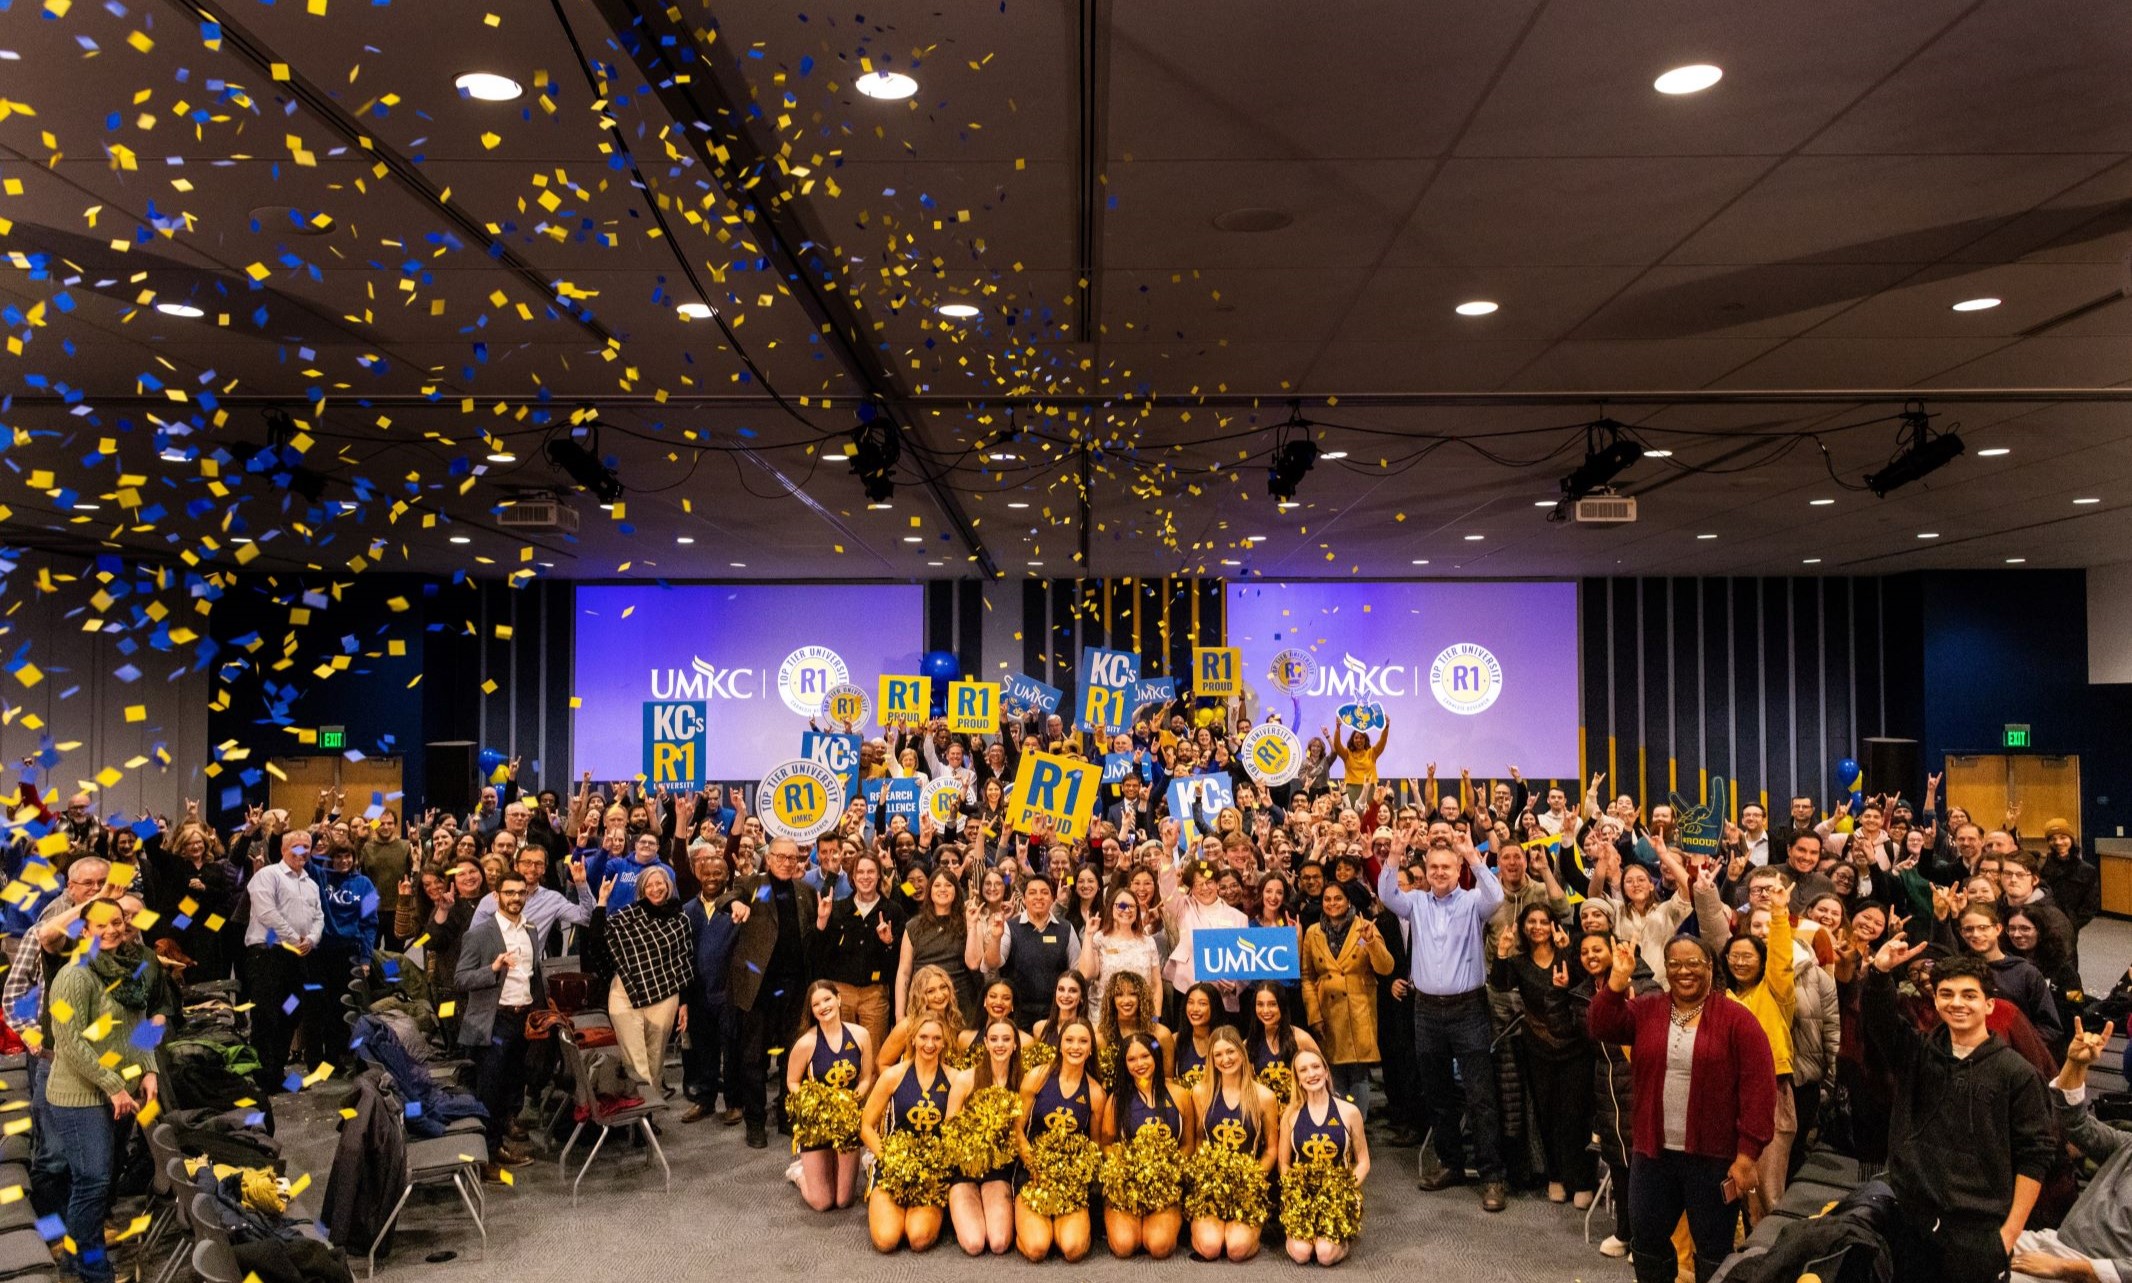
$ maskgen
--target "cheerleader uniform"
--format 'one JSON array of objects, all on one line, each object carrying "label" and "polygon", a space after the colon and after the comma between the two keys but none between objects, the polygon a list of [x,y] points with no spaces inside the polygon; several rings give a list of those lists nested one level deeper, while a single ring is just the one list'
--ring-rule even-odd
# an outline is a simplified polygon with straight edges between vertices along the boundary
[{"label": "cheerleader uniform", "polygon": [[1170,1080],[1186,1087],[1196,1087],[1206,1072],[1205,1055],[1198,1048],[1191,1030],[1187,1027],[1177,1037],[1174,1056],[1175,1067]]},{"label": "cheerleader uniform", "polygon": [[1260,1120],[1255,1112],[1247,1112],[1240,1101],[1236,1106],[1226,1102],[1223,1091],[1216,1087],[1205,1118],[1205,1135],[1211,1141],[1256,1156],[1260,1146]]},{"label": "cheerleader uniform", "polygon": [[1327,1116],[1323,1121],[1312,1120],[1308,1103],[1299,1109],[1290,1134],[1292,1161],[1283,1189],[1281,1222],[1289,1237],[1321,1238],[1350,1243],[1359,1232],[1361,1217],[1361,1196],[1350,1169],[1350,1137],[1335,1097],[1327,1103]]},{"label": "cheerleader uniform", "polygon": [[[854,1091],[863,1067],[861,1051],[855,1038],[849,1028],[839,1028],[843,1045],[832,1050],[820,1030],[816,1029],[816,1039],[804,1077],[817,1080],[846,1092]],[[799,1152],[823,1152],[831,1150],[836,1146],[807,1146]]]},{"label": "cheerleader uniform", "polygon": [[937,1132],[944,1115],[950,1084],[944,1070],[937,1069],[931,1084],[920,1085],[916,1071],[912,1068],[905,1071],[892,1096],[887,1114],[884,1137],[902,1131],[925,1133]]},{"label": "cheerleader uniform", "polygon": [[1104,1159],[1102,1181],[1106,1205],[1131,1216],[1146,1216],[1180,1204],[1183,1194],[1182,1124],[1180,1111],[1167,1090],[1151,1104],[1143,1100],[1136,1087],[1127,1101],[1122,1136]]},{"label": "cheerleader uniform", "polygon": [[[1006,1162],[994,1167],[979,1176],[971,1176],[958,1169],[951,1169],[950,1184],[982,1184],[994,1181],[1013,1181],[1018,1163],[1011,1158]],[[984,1088],[972,1093],[972,1099],[976,1099],[982,1092],[997,1091],[1010,1091],[1013,1089],[996,1086],[989,1088]],[[1011,1141],[1003,1148],[1011,1154],[1013,1148]],[[1015,1118],[1009,1121],[1009,1126],[1018,1125],[1019,1119]],[[982,1050],[977,1044],[973,1044],[973,1049]],[[996,1133],[992,1139],[999,1139]],[[969,1108],[966,1101],[965,1112]]]},{"label": "cheerleader uniform", "polygon": [[937,1068],[930,1083],[920,1083],[915,1067],[906,1069],[891,1097],[884,1121],[883,1156],[874,1168],[874,1186],[903,1208],[943,1205],[946,1201],[947,1175],[942,1169],[937,1140],[951,1085],[946,1071]]},{"label": "cheerleader uniform", "polygon": [[[1250,1043],[1251,1061],[1255,1077],[1274,1094],[1283,1109],[1291,1102],[1293,1091],[1293,1080],[1290,1062],[1281,1056],[1278,1049],[1268,1045],[1263,1030],[1252,1037]],[[1276,1068],[1282,1071],[1269,1078],[1268,1070]]]},{"label": "cheerleader uniform", "polygon": [[1263,1225],[1268,1216],[1271,1176],[1260,1167],[1261,1121],[1256,1111],[1247,1111],[1241,1103],[1229,1105],[1217,1085],[1203,1120],[1203,1143],[1188,1162],[1187,1214],[1192,1218]]},{"label": "cheerleader uniform", "polygon": [[1152,1106],[1143,1101],[1136,1089],[1127,1103],[1126,1125],[1121,1140],[1129,1140],[1137,1136],[1143,1128],[1151,1124],[1159,1124],[1167,1129],[1173,1139],[1182,1137],[1181,1117],[1174,1101],[1166,1091]]},{"label": "cheerleader uniform", "polygon": [[[1091,1075],[1084,1069],[1079,1085],[1070,1094],[1061,1090],[1059,1073],[1048,1074],[1036,1095],[1030,1120],[1031,1149],[1035,1149],[1051,1136],[1083,1137],[1091,1154],[1094,1150]],[[1036,1172],[1026,1172],[1018,1191],[1039,1215],[1056,1216],[1087,1208],[1086,1190],[1052,1189]],[[1086,1174],[1091,1182],[1096,1174],[1092,1160]],[[1045,1207],[1055,1205],[1063,1210],[1046,1212]]]}]

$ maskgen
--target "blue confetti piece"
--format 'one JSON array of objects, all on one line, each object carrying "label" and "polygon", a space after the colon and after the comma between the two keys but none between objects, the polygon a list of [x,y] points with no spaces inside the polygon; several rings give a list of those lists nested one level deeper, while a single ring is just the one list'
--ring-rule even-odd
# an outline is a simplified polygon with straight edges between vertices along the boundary
[{"label": "blue confetti piece", "polygon": [[42,1239],[49,1243],[56,1242],[65,1236],[66,1230],[62,1218],[56,1214],[36,1218],[34,1227]]},{"label": "blue confetti piece", "polygon": [[418,1118],[422,1116],[422,1106],[419,1101],[409,1100],[404,1107],[404,1115],[409,1118]]},{"label": "blue confetti piece", "polygon": [[135,1027],[130,1040],[134,1047],[143,1051],[153,1051],[163,1039],[167,1031],[167,1025],[145,1021]]},{"label": "blue confetti piece", "polygon": [[300,999],[292,993],[282,1006],[283,1015],[293,1015],[298,1008]]},{"label": "blue confetti piece", "polygon": [[299,1093],[303,1087],[303,1075],[291,1072],[283,1081],[283,1089],[292,1093]]}]

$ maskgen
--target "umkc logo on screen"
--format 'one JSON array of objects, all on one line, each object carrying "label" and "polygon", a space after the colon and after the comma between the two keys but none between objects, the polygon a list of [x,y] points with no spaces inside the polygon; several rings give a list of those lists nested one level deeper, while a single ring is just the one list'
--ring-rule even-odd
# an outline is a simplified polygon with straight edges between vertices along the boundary
[{"label": "umkc logo on screen", "polygon": [[1426,671],[1426,689],[1445,709],[1458,714],[1475,714],[1492,705],[1502,692],[1502,667],[1494,655],[1479,644],[1463,642],[1446,647],[1426,669],[1399,664],[1370,665],[1346,652],[1339,667],[1321,666],[1313,683],[1301,696],[1359,701],[1403,697],[1423,694],[1421,675]]},{"label": "umkc logo on screen", "polygon": [[[650,670],[650,699],[675,701],[746,700],[768,695],[769,668],[720,667],[696,656],[688,668],[654,668]],[[832,688],[849,681],[849,669],[840,655],[826,647],[809,645],[791,651],[777,670],[777,692],[787,707],[799,716],[812,717],[820,714],[824,698]]]}]

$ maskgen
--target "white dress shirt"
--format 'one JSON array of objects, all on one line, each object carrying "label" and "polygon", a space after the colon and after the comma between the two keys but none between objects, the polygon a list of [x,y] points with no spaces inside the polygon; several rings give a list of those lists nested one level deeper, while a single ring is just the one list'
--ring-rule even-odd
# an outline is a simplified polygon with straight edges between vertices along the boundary
[{"label": "white dress shirt", "polygon": [[246,945],[293,944],[301,940],[314,948],[323,938],[325,919],[317,884],[306,870],[291,869],[285,861],[279,861],[257,872],[248,886],[252,912],[246,931]]},{"label": "white dress shirt", "polygon": [[519,960],[505,969],[498,1005],[506,1007],[527,1007],[532,1003],[531,980],[534,957],[532,940],[523,918],[514,922],[499,913],[496,918],[506,953],[515,953]]}]

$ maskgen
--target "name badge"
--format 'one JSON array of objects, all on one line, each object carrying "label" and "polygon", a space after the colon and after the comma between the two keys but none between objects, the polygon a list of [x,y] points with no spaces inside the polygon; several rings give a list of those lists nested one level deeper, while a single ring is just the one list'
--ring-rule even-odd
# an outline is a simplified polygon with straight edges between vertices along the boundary
[{"label": "name badge", "polygon": [[1048,945],[1058,943],[1058,937],[1055,935],[1046,935],[1042,937],[1042,942]]}]

